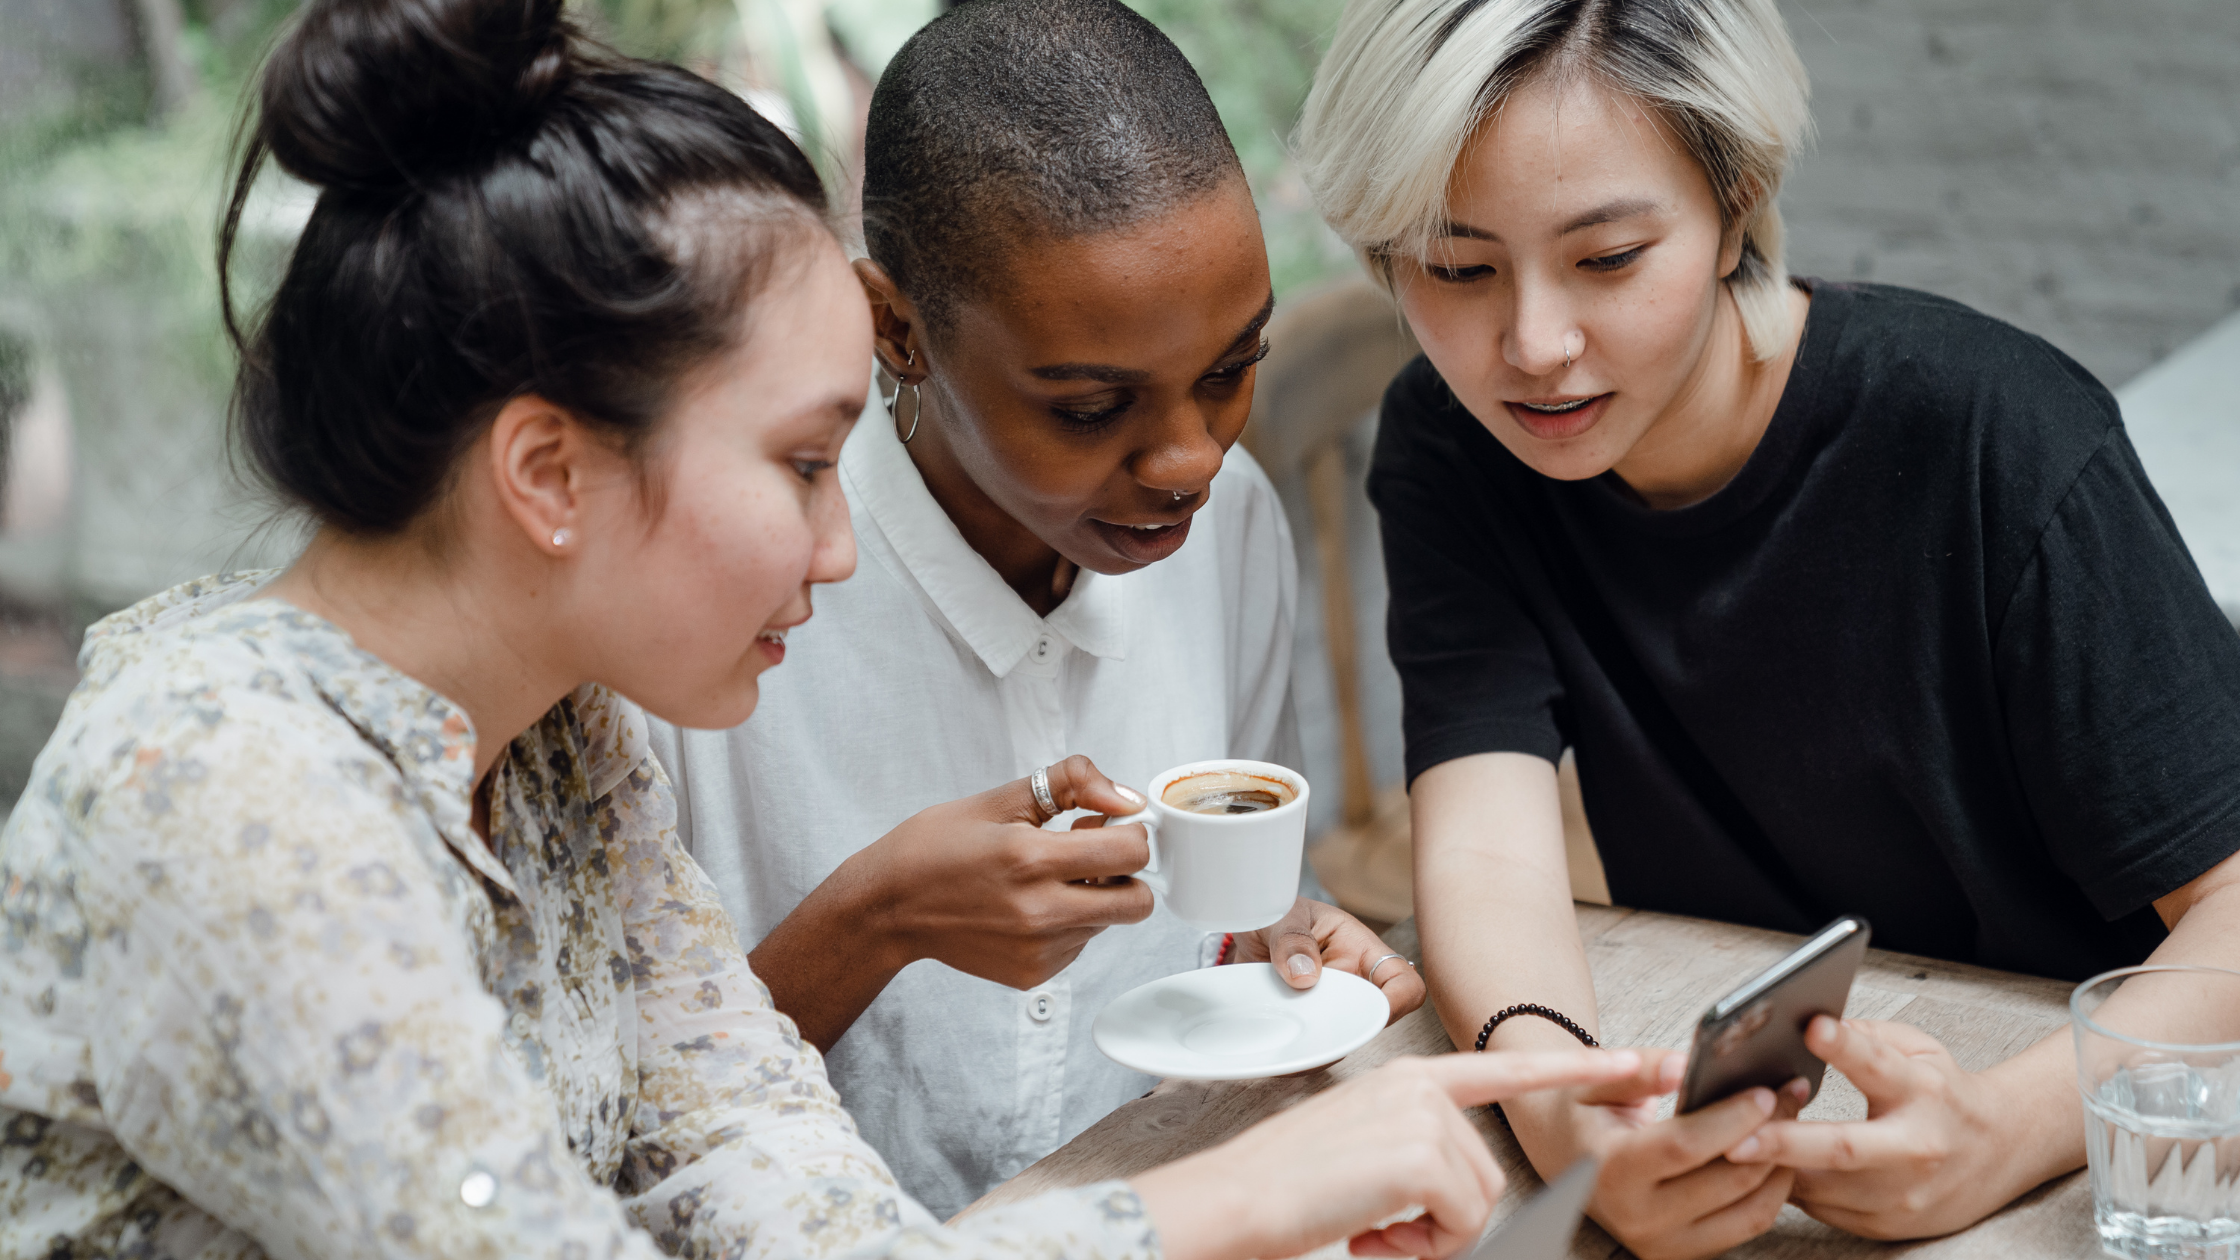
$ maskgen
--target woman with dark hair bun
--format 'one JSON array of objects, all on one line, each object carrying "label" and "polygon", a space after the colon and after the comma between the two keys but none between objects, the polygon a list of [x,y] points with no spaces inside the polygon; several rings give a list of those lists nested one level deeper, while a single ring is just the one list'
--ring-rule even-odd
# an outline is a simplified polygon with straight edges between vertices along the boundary
[{"label": "woman with dark hair bun", "polygon": [[669,781],[648,751],[645,710],[694,727],[743,721],[817,584],[847,577],[855,551],[832,461],[865,399],[871,324],[809,163],[734,96],[674,68],[607,57],[582,46],[554,0],[313,0],[271,59],[236,187],[233,216],[268,155],[322,192],[275,297],[241,337],[240,439],[260,470],[319,527],[287,572],[205,578],[149,600],[88,632],[82,682],[0,841],[0,1256],[869,1255],[1290,1255],[1427,1203],[1431,1213],[1364,1244],[1447,1255],[1476,1236],[1501,1177],[1456,1106],[1636,1070],[1636,1056],[1586,1053],[1402,1063],[1354,1080],[1217,1149],[1134,1179],[1048,1195],[947,1229],[905,1195],[841,1108],[817,1052],[769,1002],[707,880],[678,841]]},{"label": "woman with dark hair bun", "polygon": [[[1153,906],[1142,827],[1100,825],[1142,807],[1129,793],[1169,767],[1214,759],[1300,764],[1290,685],[1297,566],[1281,503],[1251,454],[1232,448],[1245,425],[1274,300],[1257,211],[1220,114],[1174,42],[1120,0],[977,0],[925,25],[890,59],[869,105],[864,159],[866,257],[856,261],[895,398],[852,433],[837,467],[867,564],[828,600],[833,614],[792,639],[790,668],[767,687],[755,721],[728,731],[652,730],[680,800],[680,827],[784,1010],[821,1050],[856,1119],[912,1194],[938,1211],[958,1211],[1157,1083],[1096,1051],[1090,1029],[1100,1010],[1139,985],[1224,961],[1266,963],[1301,990],[1333,968],[1377,983],[1395,1020],[1423,1002],[1423,982],[1369,927],[1304,890],[1285,917],[1251,933],[1210,932]],[[984,788],[1046,766],[1054,810],[1021,791]]]}]

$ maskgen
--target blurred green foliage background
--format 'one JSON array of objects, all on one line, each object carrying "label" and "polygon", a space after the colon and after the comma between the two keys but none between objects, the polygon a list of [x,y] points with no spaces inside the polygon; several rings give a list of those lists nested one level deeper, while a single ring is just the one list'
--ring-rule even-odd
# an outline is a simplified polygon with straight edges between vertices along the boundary
[{"label": "blurred green foliage background", "polygon": [[[70,661],[83,628],[98,617],[190,576],[282,562],[296,546],[295,526],[234,473],[224,434],[233,358],[223,334],[213,244],[229,180],[228,153],[259,63],[302,0],[0,0],[0,817],[76,677]],[[853,200],[860,120],[878,73],[908,36],[943,9],[943,0],[568,0],[591,33],[625,53],[673,60],[736,90],[804,141],[845,205]],[[1344,0],[1130,0],[1172,36],[1198,67],[1227,122],[1260,200],[1279,293],[1354,265],[1312,211],[1283,144]],[[235,283],[247,306],[272,282],[312,204],[311,191],[269,171],[247,209]]]},{"label": "blurred green foliage background", "polygon": [[[132,280],[188,320],[201,313],[202,335],[181,334],[180,363],[206,381],[222,381],[229,371],[218,333],[215,280],[210,261],[231,131],[260,56],[297,6],[297,0],[138,0],[140,11],[171,7],[178,29],[168,48],[145,48],[137,65],[91,59],[46,69],[65,84],[26,101],[0,99],[0,294],[32,302],[88,281]],[[1134,6],[1168,32],[1199,69],[1227,124],[1261,204],[1279,292],[1312,282],[1352,264],[1314,214],[1286,153],[1285,140],[1343,0],[1133,0]],[[589,29],[625,52],[677,61],[720,80],[736,79],[736,43],[772,12],[812,10],[867,87],[903,39],[940,10],[939,0],[573,0]],[[800,83],[779,83],[814,152],[842,148],[848,119],[823,120]],[[0,4],[0,39],[21,43],[25,34]],[[10,0],[20,18],[37,0]],[[265,225],[286,234],[287,213]]]}]

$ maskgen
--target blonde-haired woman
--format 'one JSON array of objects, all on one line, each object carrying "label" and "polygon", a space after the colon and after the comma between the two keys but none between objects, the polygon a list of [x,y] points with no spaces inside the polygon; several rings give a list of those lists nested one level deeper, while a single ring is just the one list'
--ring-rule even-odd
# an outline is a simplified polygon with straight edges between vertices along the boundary
[{"label": "blonde-haired woman", "polygon": [[[1570,745],[1613,894],[1619,902],[1794,931],[1860,912],[1890,948],[2069,978],[2144,960],[2240,964],[2240,647],[2141,472],[2106,390],[2045,342],[1952,303],[1893,288],[1791,280],[1774,195],[1808,124],[1805,76],[1771,0],[1354,0],[1319,74],[1299,135],[1309,181],[1331,223],[1388,280],[1426,351],[1389,389],[1372,474],[1393,589],[1390,644],[1404,681],[1424,974],[1458,1044],[1561,1046],[1575,1034],[1526,1003],[1595,1029],[1594,993],[1570,909],[1553,762]],[[1785,1198],[1838,1227],[1889,1238],[1950,1232],[2085,1159],[2066,1034],[1980,1072],[1965,1071],[1930,1035],[1905,1025],[1820,1019],[1807,1042],[1867,1094],[1871,1118],[1855,1124],[1792,1122],[1764,1089],[1660,1123],[1632,1088],[1545,1096],[1507,1109],[1525,1149],[1544,1171],[1593,1146],[1609,1158],[1593,1213],[1642,1257],[1710,1254],[1769,1227]],[[1682,1070],[1676,1054],[1644,1070],[1669,1089]]]}]

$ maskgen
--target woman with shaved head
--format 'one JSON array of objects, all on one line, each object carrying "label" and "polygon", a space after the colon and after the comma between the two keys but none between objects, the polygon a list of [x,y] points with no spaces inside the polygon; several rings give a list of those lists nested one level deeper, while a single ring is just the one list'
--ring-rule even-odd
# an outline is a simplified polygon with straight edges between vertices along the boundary
[{"label": "woman with shaved head", "polygon": [[[1217,757],[1298,763],[1288,690],[1295,595],[1292,544],[1267,478],[1234,444],[1244,426],[1273,299],[1258,218],[1235,154],[1204,87],[1171,41],[1117,0],[976,0],[929,24],[897,54],[876,89],[866,140],[864,287],[894,401],[860,423],[839,463],[865,563],[823,600],[831,613],[788,637],[789,666],[766,683],[756,721],[728,732],[657,731],[656,742],[681,791],[685,829],[783,1008],[821,1048],[856,1118],[915,1196],[953,1212],[1155,1083],[1099,1055],[1088,1034],[1102,1006],[1137,984],[1220,960],[1225,939],[1188,927],[1129,878],[1148,858],[1141,829],[1085,826],[1140,806],[1124,789],[1174,765]],[[1312,986],[1324,964],[1374,975],[1398,1016],[1421,1002],[1422,984],[1368,929],[1331,907],[1303,899],[1285,921],[1227,946],[1228,959],[1271,959],[1296,987]],[[1054,811],[1015,782],[1047,765]],[[928,809],[1009,780],[1013,787]],[[1072,814],[1083,830],[1041,829]]]}]

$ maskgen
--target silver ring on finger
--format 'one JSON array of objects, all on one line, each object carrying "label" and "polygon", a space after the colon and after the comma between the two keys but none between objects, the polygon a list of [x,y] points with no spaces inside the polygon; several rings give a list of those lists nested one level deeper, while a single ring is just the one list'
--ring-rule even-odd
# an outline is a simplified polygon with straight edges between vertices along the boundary
[{"label": "silver ring on finger", "polygon": [[1048,767],[1035,768],[1030,777],[1030,786],[1037,805],[1043,813],[1043,822],[1055,817],[1061,812],[1055,802],[1049,783]]},{"label": "silver ring on finger", "polygon": [[1416,965],[1407,960],[1401,953],[1388,953],[1373,961],[1363,974],[1363,978],[1375,983],[1374,977],[1377,970],[1385,963],[1395,959],[1401,960],[1412,968]]}]

